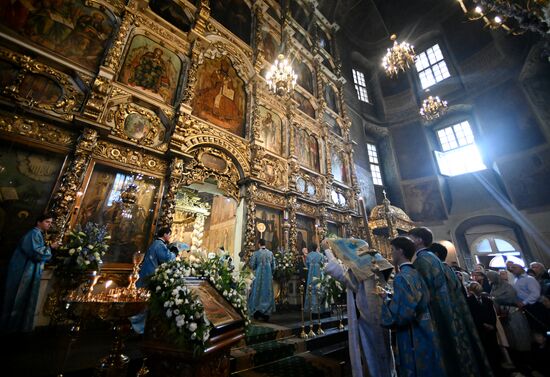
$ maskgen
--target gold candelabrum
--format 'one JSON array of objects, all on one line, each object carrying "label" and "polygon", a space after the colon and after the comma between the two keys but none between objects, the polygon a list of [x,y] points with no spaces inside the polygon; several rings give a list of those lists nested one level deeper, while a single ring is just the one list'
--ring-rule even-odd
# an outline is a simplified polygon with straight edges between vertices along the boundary
[{"label": "gold candelabrum", "polygon": [[317,335],[323,335],[324,333],[321,326],[322,326],[321,320],[320,299],[319,291],[320,285],[316,291],[316,295],[318,314],[318,324]]},{"label": "gold candelabrum", "polygon": [[301,309],[301,330],[300,337],[303,339],[307,339],[308,337],[307,333],[305,332],[304,313],[304,286],[302,283],[299,288],[300,295]]},{"label": "gold candelabrum", "polygon": [[343,321],[343,305],[337,305],[337,314],[339,321],[338,329],[341,330],[345,329],[344,328]]},{"label": "gold candelabrum", "polygon": [[316,335],[313,329],[314,325],[313,318],[312,306],[313,308],[312,301],[312,296],[313,298],[312,289],[312,285],[308,285],[307,289],[309,298],[309,329],[308,336],[311,337],[315,337]]},{"label": "gold candelabrum", "polygon": [[[129,277],[129,283],[127,287],[110,287],[114,284],[110,279],[98,286],[101,274],[97,273],[93,275],[92,281],[87,291],[83,292],[78,289],[69,292],[65,299],[67,303],[66,308],[72,310],[79,322],[92,318],[97,318],[111,322],[113,333],[113,343],[109,354],[101,359],[94,375],[111,377],[126,376],[129,360],[128,356],[122,353],[124,347],[122,339],[129,330],[129,323],[128,318],[144,311],[151,293],[146,289],[136,287],[136,282],[139,277],[139,267],[143,259],[143,254],[138,252],[133,255],[133,268],[132,273]],[[99,287],[103,289],[95,289]]]}]

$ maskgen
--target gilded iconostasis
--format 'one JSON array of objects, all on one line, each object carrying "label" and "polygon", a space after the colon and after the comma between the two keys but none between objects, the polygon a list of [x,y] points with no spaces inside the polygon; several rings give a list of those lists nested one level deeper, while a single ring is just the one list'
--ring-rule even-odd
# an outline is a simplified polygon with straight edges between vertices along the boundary
[{"label": "gilded iconostasis", "polygon": [[[288,13],[277,0],[233,1],[140,0],[120,1],[89,0],[19,1],[0,0],[0,109],[1,165],[6,168],[0,174],[0,232],[4,246],[1,259],[6,259],[15,241],[32,223],[34,216],[46,210],[53,211],[56,219],[51,239],[61,239],[71,227],[91,221],[107,226],[113,238],[106,263],[128,264],[134,251],[147,249],[157,226],[172,226],[174,239],[208,251],[217,251],[221,247],[245,258],[257,247],[260,222],[267,229],[261,233],[272,249],[293,251],[328,234],[365,236],[357,204],[357,187],[349,131],[350,123],[343,100],[341,73],[336,62],[333,34],[335,26],[316,11],[313,2],[293,1]],[[264,76],[283,44],[298,75],[298,83],[292,94],[280,97],[269,90]],[[201,210],[191,211],[181,203],[181,191],[191,188],[204,205]],[[193,186],[207,183],[217,188],[216,194]],[[281,22],[288,26],[281,35]]]}]

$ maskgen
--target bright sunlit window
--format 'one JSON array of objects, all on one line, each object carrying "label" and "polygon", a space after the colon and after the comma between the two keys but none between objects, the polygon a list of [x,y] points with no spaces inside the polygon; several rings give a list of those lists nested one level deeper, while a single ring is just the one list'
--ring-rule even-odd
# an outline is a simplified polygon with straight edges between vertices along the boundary
[{"label": "bright sunlit window", "polygon": [[489,267],[502,269],[506,268],[506,262],[511,261],[524,267],[525,263],[522,258],[521,251],[514,241],[504,239],[498,236],[491,235],[487,235],[481,237],[475,241],[474,240],[473,246],[476,262],[480,263],[482,259],[489,260]]},{"label": "bright sunlit window", "polygon": [[442,151],[434,151],[435,155],[441,175],[454,176],[486,169],[475,141],[471,127],[468,121],[464,121],[457,124],[437,130],[436,132]]},{"label": "bright sunlit window", "polygon": [[374,184],[382,186],[383,184],[381,173],[378,156],[377,150],[374,144],[367,143],[367,148],[369,161]]},{"label": "bright sunlit window", "polygon": [[435,45],[421,53],[418,54],[416,60],[416,67],[423,90],[451,76],[446,64],[441,50],[438,44]]},{"label": "bright sunlit window", "polygon": [[368,103],[370,102],[368,96],[366,84],[365,77],[363,73],[354,69],[352,69],[353,78],[358,98],[360,101]]}]

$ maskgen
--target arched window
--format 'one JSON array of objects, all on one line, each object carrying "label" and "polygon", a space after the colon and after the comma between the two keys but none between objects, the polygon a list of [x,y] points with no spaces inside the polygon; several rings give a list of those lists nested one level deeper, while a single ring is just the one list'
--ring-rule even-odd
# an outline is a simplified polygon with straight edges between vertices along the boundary
[{"label": "arched window", "polygon": [[472,244],[472,250],[475,256],[476,262],[492,268],[506,268],[506,261],[512,261],[524,267],[525,263],[523,260],[521,250],[518,244],[514,240],[505,238],[499,235],[483,235],[475,240]]}]

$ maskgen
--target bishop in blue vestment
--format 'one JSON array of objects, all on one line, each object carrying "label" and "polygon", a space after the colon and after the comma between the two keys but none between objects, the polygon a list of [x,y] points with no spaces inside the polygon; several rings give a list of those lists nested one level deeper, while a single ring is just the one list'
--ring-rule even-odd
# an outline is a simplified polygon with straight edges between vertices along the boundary
[{"label": "bishop in blue vestment", "polygon": [[45,263],[52,258],[51,248],[57,248],[58,243],[53,243],[51,247],[46,245],[42,232],[49,230],[53,220],[52,216],[42,215],[37,219],[35,227],[24,235],[20,241],[10,261],[8,271],[6,283],[6,289],[0,327],[2,331],[7,333],[24,332],[29,332],[33,330],[35,313],[38,297],[41,277]]},{"label": "bishop in blue vestment", "polygon": [[276,268],[273,253],[265,247],[265,240],[260,239],[259,244],[261,248],[255,251],[250,260],[250,266],[254,272],[255,277],[252,283],[251,289],[248,300],[248,313],[258,320],[259,316],[268,321],[270,315],[275,309],[275,305],[273,289],[273,274]]},{"label": "bishop in blue vestment", "polygon": [[[385,298],[381,313],[381,321],[383,326],[394,330],[396,334],[397,346],[397,355],[396,362],[400,377],[435,377],[446,376],[441,358],[439,345],[433,322],[429,310],[429,293],[421,277],[410,261],[415,252],[415,244],[407,237],[397,237],[391,241],[393,261],[399,268],[399,272],[396,276],[393,285],[393,298]],[[382,291],[382,297],[387,296]]]}]

